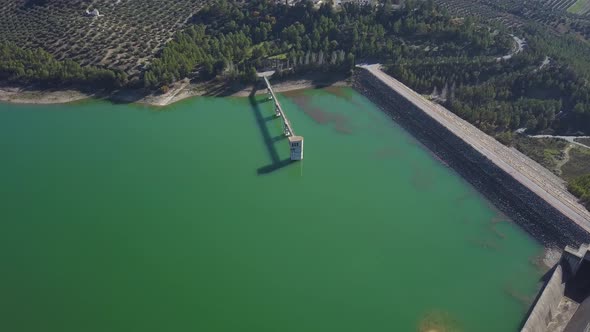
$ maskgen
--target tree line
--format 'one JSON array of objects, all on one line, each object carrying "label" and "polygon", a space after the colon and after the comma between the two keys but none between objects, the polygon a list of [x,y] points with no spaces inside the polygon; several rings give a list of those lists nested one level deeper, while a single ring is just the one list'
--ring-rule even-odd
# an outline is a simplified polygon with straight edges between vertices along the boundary
[{"label": "tree line", "polygon": [[[495,54],[509,49],[511,43],[504,33],[494,33],[470,19],[455,19],[437,8],[432,1],[405,1],[401,8],[395,8],[390,0],[383,1],[377,6],[368,6],[346,3],[337,10],[328,2],[318,7],[309,1],[302,1],[293,6],[288,6],[279,1],[257,0],[246,2],[220,0],[204,8],[193,16],[188,27],[176,33],[143,72],[141,84],[150,89],[164,88],[169,84],[186,77],[199,80],[207,80],[217,76],[227,80],[253,81],[257,70],[275,69],[279,76],[308,71],[325,71],[350,72],[356,61],[373,60],[396,62],[405,59],[427,59],[432,56],[467,57]],[[100,87],[118,87],[130,84],[123,72],[101,68],[82,66],[71,60],[58,61],[41,49],[23,50],[12,44],[3,44],[0,62],[0,80],[26,84],[39,83],[43,85],[70,85]]]},{"label": "tree line", "polygon": [[84,68],[74,61],[70,60],[58,61],[53,56],[41,49],[23,49],[12,43],[0,43],[0,81],[16,84],[39,84],[45,86],[87,86],[103,88],[108,88],[121,87],[127,83],[127,75],[122,72],[117,72],[112,70],[86,66]]},{"label": "tree line", "polygon": [[391,63],[387,68],[388,72],[419,92],[432,95],[452,111],[492,135],[508,138],[515,129],[524,128],[530,133],[555,133],[566,134],[590,132],[590,89],[586,72],[590,72],[590,63],[571,62],[567,60],[575,55],[588,58],[589,54],[583,55],[578,51],[570,49],[566,52],[554,45],[548,45],[538,30],[528,29],[526,35],[527,45],[524,51],[507,60],[492,56],[460,57],[441,57],[404,59]]},{"label": "tree line", "polygon": [[478,54],[493,54],[510,49],[510,41],[505,34],[495,34],[471,20],[454,20],[447,14],[438,10],[432,1],[408,2],[400,9],[395,9],[390,1],[385,1],[379,6],[363,6],[352,3],[345,3],[340,10],[336,10],[328,3],[315,7],[311,1],[302,1],[293,6],[262,0],[254,0],[243,5],[228,1],[219,1],[204,8],[192,18],[190,27],[176,34],[144,74],[144,82],[147,87],[156,88],[187,76],[199,79],[208,79],[220,75],[231,79],[252,80],[257,69],[275,69],[282,75],[312,70],[350,72],[357,60],[364,59],[394,60],[419,55],[426,59],[427,54],[415,48],[426,43],[437,54],[469,57]]}]

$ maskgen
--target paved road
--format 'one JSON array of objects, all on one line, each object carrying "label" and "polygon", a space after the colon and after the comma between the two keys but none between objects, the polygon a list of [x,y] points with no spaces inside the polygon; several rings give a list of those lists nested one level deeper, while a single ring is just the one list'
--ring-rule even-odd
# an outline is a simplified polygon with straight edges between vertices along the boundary
[{"label": "paved road", "polygon": [[590,147],[586,145],[579,142],[575,141],[575,139],[582,138],[590,138],[590,136],[564,136],[544,135],[529,135],[529,137],[536,138],[552,138],[561,139],[565,140],[569,142],[585,148],[590,148]]},{"label": "paved road", "polygon": [[511,35],[515,43],[515,46],[511,52],[505,56],[499,57],[496,59],[497,61],[504,60],[508,60],[512,58],[515,55],[523,51],[524,47],[526,43],[524,40],[517,37],[513,35]]},{"label": "paved road", "polygon": [[513,148],[508,148],[467,122],[441,106],[433,103],[423,97],[400,82],[381,71],[379,64],[374,65],[364,65],[358,66],[366,69],[377,78],[386,84],[438,122],[481,153],[502,169],[588,232],[590,234],[590,213],[578,203],[576,198],[568,192],[562,180],[540,165]]}]

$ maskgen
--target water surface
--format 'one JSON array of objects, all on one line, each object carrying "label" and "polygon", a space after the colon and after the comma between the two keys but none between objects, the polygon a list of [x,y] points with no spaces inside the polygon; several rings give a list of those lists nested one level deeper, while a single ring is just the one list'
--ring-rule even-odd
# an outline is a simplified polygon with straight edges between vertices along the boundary
[{"label": "water surface", "polygon": [[489,205],[480,195],[362,96],[347,88],[292,93],[279,97],[297,133],[305,137],[305,160],[289,164],[287,141],[281,137],[281,123],[273,117],[272,105],[263,98],[196,98],[158,109],[135,105],[115,105],[98,101],[48,106],[0,105],[0,330],[14,332],[221,331],[292,332],[363,331],[426,331],[445,324],[459,331],[495,332],[516,330],[526,309],[526,298],[532,296],[540,274],[530,262],[542,249]]}]

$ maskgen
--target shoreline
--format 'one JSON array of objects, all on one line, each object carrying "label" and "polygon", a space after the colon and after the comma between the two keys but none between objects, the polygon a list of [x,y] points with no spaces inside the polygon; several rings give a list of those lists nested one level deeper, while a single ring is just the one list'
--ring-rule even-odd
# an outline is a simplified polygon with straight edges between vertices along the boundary
[{"label": "shoreline", "polygon": [[4,86],[0,88],[0,102],[3,102],[15,104],[43,104],[47,105],[54,104],[63,104],[77,101],[95,97],[94,95],[74,90],[67,89],[61,90],[38,90],[12,86]]},{"label": "shoreline", "polygon": [[[590,231],[584,232],[583,227],[572,227],[572,220],[542,198],[514,178],[514,174],[501,170],[472,146],[462,141],[451,132],[427,116],[418,116],[421,112],[410,114],[395,108],[391,109],[392,104],[405,105],[412,109],[417,107],[399,95],[386,97],[382,95],[383,83],[372,77],[368,79],[365,70],[357,70],[352,78],[336,77],[323,74],[317,75],[306,75],[284,79],[276,79],[272,88],[277,92],[284,92],[333,86],[350,86],[370,99],[383,110],[390,115],[423,144],[443,163],[458,172],[460,176],[472,184],[476,189],[490,200],[500,211],[508,216],[547,248],[563,248],[565,244],[569,244],[588,241]],[[107,94],[98,92],[93,94],[72,90],[38,90],[15,87],[0,87],[0,102],[19,104],[64,104],[92,98],[109,100],[114,102],[135,103],[153,106],[166,106],[189,98],[201,96],[248,97],[255,89],[254,85],[233,84],[229,86],[226,82],[212,81],[193,85],[186,79],[172,85],[167,93],[156,95],[147,95],[141,90],[126,89]],[[266,93],[265,89],[256,89],[255,94],[260,95]],[[417,116],[423,120],[421,124],[415,122]],[[428,134],[435,127],[438,134]],[[448,146],[449,141],[454,141],[453,147]],[[533,208],[524,202],[532,203]]]},{"label": "shoreline", "polygon": [[[484,196],[500,211],[546,248],[562,249],[567,245],[577,245],[590,241],[589,213],[571,199],[561,184],[537,164],[518,153],[500,145],[494,140],[439,106],[428,103],[413,92],[390,77],[380,73],[373,74],[369,69],[359,68],[355,73],[353,88],[373,102],[428,149],[434,153]],[[531,172],[541,179],[528,179]]]},{"label": "shoreline", "polygon": [[[135,103],[153,106],[167,106],[185,99],[202,96],[237,97],[248,97],[254,87],[253,85],[244,85],[240,84],[228,85],[218,82],[214,83],[210,82],[195,84],[189,83],[187,79],[173,84],[168,92],[163,94],[145,94],[144,90],[134,89],[119,90],[109,94],[98,93],[86,93],[71,89],[55,90],[51,89],[41,90],[10,86],[0,86],[0,102],[16,104],[45,105],[70,103],[87,99],[104,99],[116,102]],[[284,92],[308,89],[314,89],[331,86],[352,86],[346,79],[319,81],[313,78],[305,77],[280,80],[273,84],[273,90],[277,92]],[[264,94],[265,90],[256,90],[257,95]]]}]

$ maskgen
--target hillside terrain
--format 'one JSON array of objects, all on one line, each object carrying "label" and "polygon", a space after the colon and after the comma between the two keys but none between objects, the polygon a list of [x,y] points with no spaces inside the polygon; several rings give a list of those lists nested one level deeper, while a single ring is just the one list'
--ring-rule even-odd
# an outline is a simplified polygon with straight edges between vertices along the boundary
[{"label": "hillside terrain", "polygon": [[[590,0],[539,0],[527,1],[505,0],[435,0],[438,6],[452,16],[470,17],[493,26],[497,24],[506,27],[526,43],[523,50],[506,61],[499,62],[488,58],[456,60],[452,59],[429,60],[413,59],[391,64],[388,71],[413,88],[425,94],[429,94],[454,112],[507,145],[513,146],[549,169],[569,183],[569,188],[590,209],[590,186],[587,180],[590,169],[588,144],[575,144],[562,139],[528,138],[527,134],[539,133],[543,134],[572,135],[588,134],[590,130],[590,105],[588,81],[590,74]],[[580,138],[579,143],[588,142]]]},{"label": "hillside terrain", "polygon": [[510,27],[521,27],[531,22],[535,22],[544,26],[548,27],[561,34],[566,33],[571,33],[585,39],[590,39],[590,0],[531,0],[527,1],[513,0],[435,0],[441,7],[456,15],[470,15],[482,19],[499,22]]},{"label": "hillside terrain", "polygon": [[[57,60],[73,60],[83,66],[96,66],[125,72],[130,78],[139,78],[141,71],[169,40],[175,32],[182,29],[190,18],[203,6],[206,0],[96,0],[89,1],[80,0],[0,0],[0,42],[11,42],[28,49],[41,48],[49,53]],[[96,9],[99,15],[93,16],[92,11]]]}]

